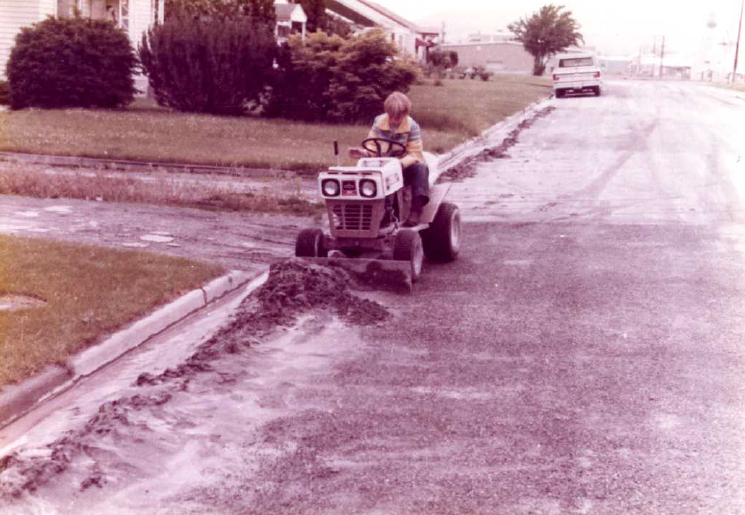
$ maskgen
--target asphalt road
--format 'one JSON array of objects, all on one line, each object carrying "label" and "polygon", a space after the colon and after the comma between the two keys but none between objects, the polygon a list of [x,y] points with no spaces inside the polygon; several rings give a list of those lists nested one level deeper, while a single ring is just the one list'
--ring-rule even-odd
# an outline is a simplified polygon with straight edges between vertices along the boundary
[{"label": "asphalt road", "polygon": [[[308,315],[296,328],[216,363],[216,372],[204,373],[167,402],[151,402],[119,415],[128,421],[89,441],[59,477],[8,505],[21,513],[184,513],[493,514],[745,514],[745,209],[745,100],[680,83],[615,82],[604,96],[553,100],[555,110],[523,132],[506,157],[479,165],[476,176],[454,185],[450,198],[463,208],[464,238],[461,258],[453,264],[427,266],[412,295],[375,294],[395,315],[382,326],[348,328],[325,315]],[[156,386],[138,395],[158,401]],[[86,408],[71,407],[72,419]]]}]

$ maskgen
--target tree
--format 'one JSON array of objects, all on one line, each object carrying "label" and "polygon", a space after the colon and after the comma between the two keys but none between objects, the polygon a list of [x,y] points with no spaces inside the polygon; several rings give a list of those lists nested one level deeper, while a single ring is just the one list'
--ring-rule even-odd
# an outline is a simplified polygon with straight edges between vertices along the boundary
[{"label": "tree", "polygon": [[394,44],[380,30],[372,30],[346,40],[336,35],[331,36],[321,31],[310,34],[303,43],[298,36],[291,37],[277,59],[278,73],[265,112],[268,116],[283,117],[311,121],[368,121],[382,110],[383,101],[393,91],[406,91],[416,78],[416,67],[411,63],[399,58]]},{"label": "tree", "polygon": [[232,2],[236,4],[240,13],[250,17],[256,22],[262,23],[271,27],[273,32],[274,27],[276,24],[276,14],[274,4],[274,0],[232,0]]},{"label": "tree", "polygon": [[543,7],[531,16],[519,20],[508,25],[508,29],[515,34],[518,41],[522,42],[526,51],[534,57],[533,75],[539,76],[544,73],[547,61],[552,56],[579,42],[584,42],[583,35],[579,32],[580,26],[573,18],[571,11],[562,11],[565,6],[557,6],[550,4]]},{"label": "tree", "polygon": [[48,18],[29,27],[24,27],[16,37],[7,65],[7,73],[10,105],[14,110],[29,107],[53,108],[76,107],[102,107],[107,108],[124,106],[132,101],[136,92],[133,76],[137,66],[137,58],[126,33],[116,27],[109,21],[85,19],[79,16],[71,18]]},{"label": "tree", "polygon": [[458,53],[454,51],[444,51],[440,49],[433,49],[428,54],[428,62],[436,67],[445,69],[457,66],[458,62]]},{"label": "tree", "polygon": [[276,45],[273,32],[267,24],[255,22],[251,16],[238,16],[228,17],[216,16],[201,18],[190,16],[171,17],[163,24],[155,25],[144,34],[139,54],[143,70],[148,77],[158,103],[183,111],[233,115],[244,113],[248,107],[257,106],[272,76]]},{"label": "tree", "polygon": [[237,13],[248,16],[257,22],[264,23],[273,27],[276,22],[276,17],[274,5],[274,0],[166,0],[165,11],[166,19],[175,18],[180,16],[203,17],[234,17]]},{"label": "tree", "polygon": [[343,19],[337,16],[331,14],[327,14],[325,23],[323,29],[326,33],[338,35],[343,38],[347,38],[351,36],[353,32],[351,25]]},{"label": "tree", "polygon": [[416,64],[400,56],[397,48],[382,30],[374,29],[345,41],[337,65],[333,68],[334,76],[330,84],[328,95],[333,99],[333,107],[329,114],[330,119],[336,121],[368,121],[374,116],[380,113],[383,103],[387,96],[395,91],[407,92],[417,78],[418,68]]}]

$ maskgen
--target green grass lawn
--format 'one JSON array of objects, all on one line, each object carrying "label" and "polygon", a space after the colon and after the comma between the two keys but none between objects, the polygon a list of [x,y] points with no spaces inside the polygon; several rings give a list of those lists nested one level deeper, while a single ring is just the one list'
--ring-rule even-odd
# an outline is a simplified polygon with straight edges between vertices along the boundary
[{"label": "green grass lawn", "polygon": [[[338,140],[343,151],[358,144],[367,135],[368,125],[332,124],[313,124],[279,119],[271,120],[254,117],[226,117],[181,113],[158,108],[148,101],[139,101],[125,110],[94,110],[80,109],[46,110],[31,109],[13,112],[0,112],[0,151],[142,160],[157,162],[192,163],[308,171],[316,170],[333,161],[333,141]],[[414,105],[412,114],[422,126],[425,148],[438,153],[446,151],[528,105],[551,94],[551,84],[547,79],[521,75],[497,75],[487,82],[479,80],[446,80],[442,86],[418,85],[411,87],[410,96]]]},{"label": "green grass lawn", "polygon": [[72,354],[90,346],[127,323],[136,320],[162,305],[220,275],[224,270],[219,266],[137,251],[114,250],[45,240],[0,236],[0,298],[10,296],[25,296],[43,301],[40,306],[16,310],[0,310],[0,386],[28,377],[51,363],[60,362]]}]

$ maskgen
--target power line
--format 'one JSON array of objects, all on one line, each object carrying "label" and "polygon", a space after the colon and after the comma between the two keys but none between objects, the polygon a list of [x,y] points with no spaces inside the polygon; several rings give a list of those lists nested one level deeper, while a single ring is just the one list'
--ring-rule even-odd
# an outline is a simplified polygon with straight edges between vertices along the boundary
[{"label": "power line", "polygon": [[732,84],[736,81],[737,70],[740,41],[741,35],[743,14],[743,10],[745,7],[745,0],[742,0],[740,18],[738,28],[738,34],[736,46],[735,51],[735,55],[733,71],[732,78]]}]

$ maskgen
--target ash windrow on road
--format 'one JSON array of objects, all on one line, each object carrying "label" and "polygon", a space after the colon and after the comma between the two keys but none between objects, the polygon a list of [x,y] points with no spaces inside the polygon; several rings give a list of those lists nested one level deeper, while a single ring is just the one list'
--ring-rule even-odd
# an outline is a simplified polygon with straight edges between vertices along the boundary
[{"label": "ash windrow on road", "polygon": [[548,106],[538,111],[530,117],[522,121],[517,127],[513,129],[503,141],[498,146],[486,148],[476,155],[467,158],[444,173],[439,177],[438,182],[461,182],[466,179],[475,176],[477,164],[497,159],[502,159],[511,157],[506,152],[519,141],[519,136],[523,130],[530,128],[536,121],[549,115],[556,109],[554,106]]},{"label": "ash windrow on road", "polygon": [[198,374],[211,373],[220,374],[218,360],[232,354],[237,354],[272,334],[277,328],[292,326],[302,314],[314,311],[326,311],[350,325],[370,325],[380,323],[389,317],[388,311],[378,303],[357,296],[351,292],[356,286],[345,270],[328,268],[292,259],[274,264],[270,267],[269,278],[263,286],[243,302],[229,323],[198,348],[197,352],[179,367],[166,370],[159,375],[143,374],[138,377],[132,388],[143,387],[143,393],[121,398],[102,404],[95,415],[80,428],[70,431],[42,449],[20,449],[0,460],[0,499],[17,497],[35,490],[67,470],[75,460],[87,463],[85,473],[76,472],[77,488],[83,491],[93,486],[102,487],[106,481],[106,473],[95,459],[96,449],[103,444],[116,446],[129,430],[147,429],[148,411],[155,410],[172,401],[175,395],[188,390],[189,384]]}]

